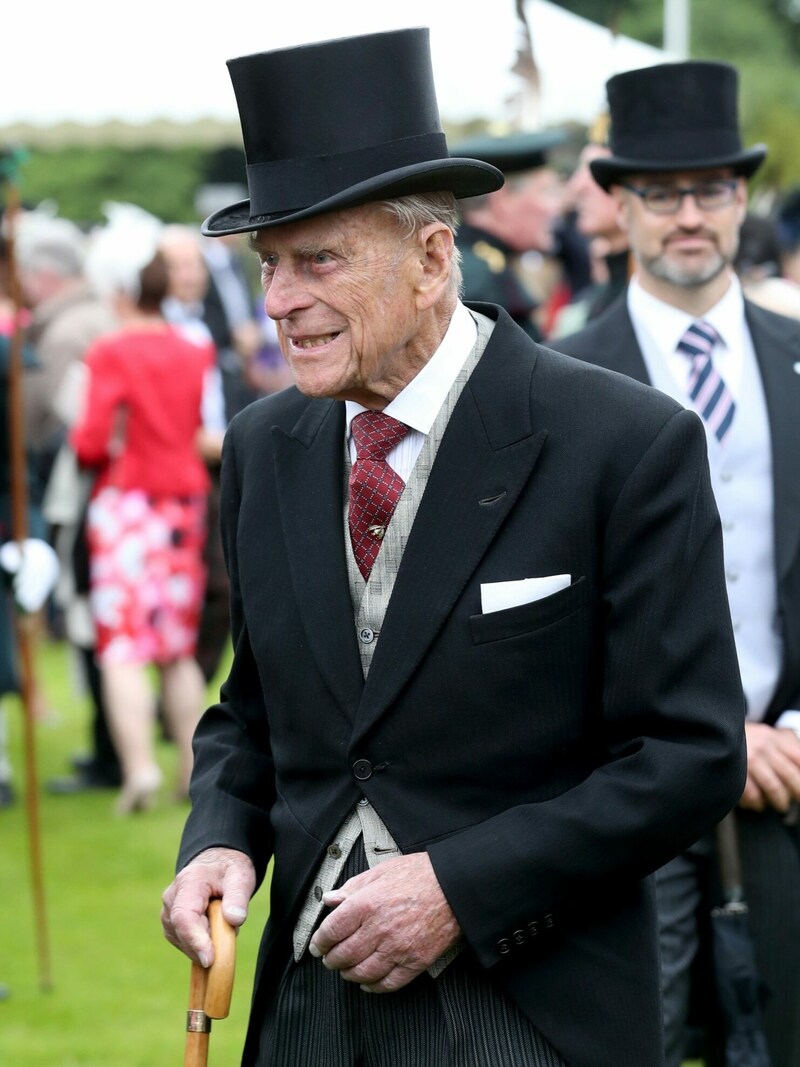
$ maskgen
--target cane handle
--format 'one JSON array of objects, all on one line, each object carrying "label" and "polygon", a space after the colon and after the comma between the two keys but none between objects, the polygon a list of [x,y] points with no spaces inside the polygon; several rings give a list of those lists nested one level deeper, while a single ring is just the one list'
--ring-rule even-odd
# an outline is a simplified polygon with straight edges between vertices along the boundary
[{"label": "cane handle", "polygon": [[217,899],[210,901],[208,912],[211,939],[214,947],[214,961],[208,971],[208,978],[205,999],[205,1013],[211,1019],[225,1019],[229,1013],[235,970],[236,944],[236,929],[227,922],[223,915],[221,901]]}]

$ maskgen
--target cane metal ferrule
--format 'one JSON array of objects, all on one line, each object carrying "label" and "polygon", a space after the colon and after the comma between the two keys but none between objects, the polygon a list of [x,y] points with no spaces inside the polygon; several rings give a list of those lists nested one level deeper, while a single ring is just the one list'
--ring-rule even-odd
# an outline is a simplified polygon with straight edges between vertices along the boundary
[{"label": "cane metal ferrule", "polygon": [[190,1033],[210,1033],[212,1021],[203,1010],[198,1010],[188,1009],[187,1016],[186,1031]]}]

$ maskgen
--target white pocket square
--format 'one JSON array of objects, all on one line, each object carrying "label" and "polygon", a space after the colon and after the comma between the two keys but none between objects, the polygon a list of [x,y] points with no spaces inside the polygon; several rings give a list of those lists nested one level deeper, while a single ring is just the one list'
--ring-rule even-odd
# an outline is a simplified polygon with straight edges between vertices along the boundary
[{"label": "white pocket square", "polygon": [[569,586],[572,582],[570,573],[501,582],[481,584],[481,606],[484,614],[530,603],[551,595]]}]

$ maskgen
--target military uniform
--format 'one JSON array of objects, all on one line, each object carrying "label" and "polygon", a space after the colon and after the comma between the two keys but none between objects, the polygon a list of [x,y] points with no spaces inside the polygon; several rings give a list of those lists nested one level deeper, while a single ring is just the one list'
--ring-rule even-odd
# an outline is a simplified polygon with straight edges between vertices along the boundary
[{"label": "military uniform", "polygon": [[464,223],[460,227],[456,243],[462,254],[462,268],[465,299],[472,301],[496,303],[504,307],[515,321],[537,342],[543,338],[532,316],[538,305],[515,273],[512,263],[513,251],[496,237],[482,230]]}]

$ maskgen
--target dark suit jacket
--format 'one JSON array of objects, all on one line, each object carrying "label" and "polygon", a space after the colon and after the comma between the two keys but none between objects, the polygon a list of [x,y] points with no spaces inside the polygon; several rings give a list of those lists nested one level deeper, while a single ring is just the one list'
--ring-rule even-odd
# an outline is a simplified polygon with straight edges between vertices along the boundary
[{"label": "dark suit jacket", "polygon": [[[784,652],[781,673],[776,692],[767,712],[766,721],[775,722],[781,712],[789,708],[800,709],[800,478],[797,473],[800,460],[800,323],[745,301],[745,314],[759,365],[770,423],[773,468],[774,526],[778,612]],[[558,350],[649,383],[649,378],[623,295],[605,314],[577,334],[551,342]]]},{"label": "dark suit jacket", "polygon": [[[287,391],[258,402],[237,416],[226,437],[223,476],[223,533],[231,578],[234,662],[219,704],[208,710],[197,732],[192,806],[179,863],[215,844],[241,849],[253,857],[260,877],[274,854],[271,914],[259,961],[245,1064],[254,1062],[259,1018],[287,960],[289,935],[305,888],[346,815],[362,794],[370,799],[404,852],[427,849],[471,951],[574,1067],[655,1067],[661,1060],[657,956],[649,873],[698,837],[734,804],[744,784],[743,705],[725,593],[718,516],[709,484],[704,435],[698,417],[652,389],[536,346],[497,307],[480,306],[499,323],[450,420],[412,529],[368,678],[363,680],[347,575],[343,525],[344,404]],[[480,584],[562,573],[573,576],[570,587],[535,603],[482,615]],[[355,761],[369,761],[370,777],[356,780]]]}]

